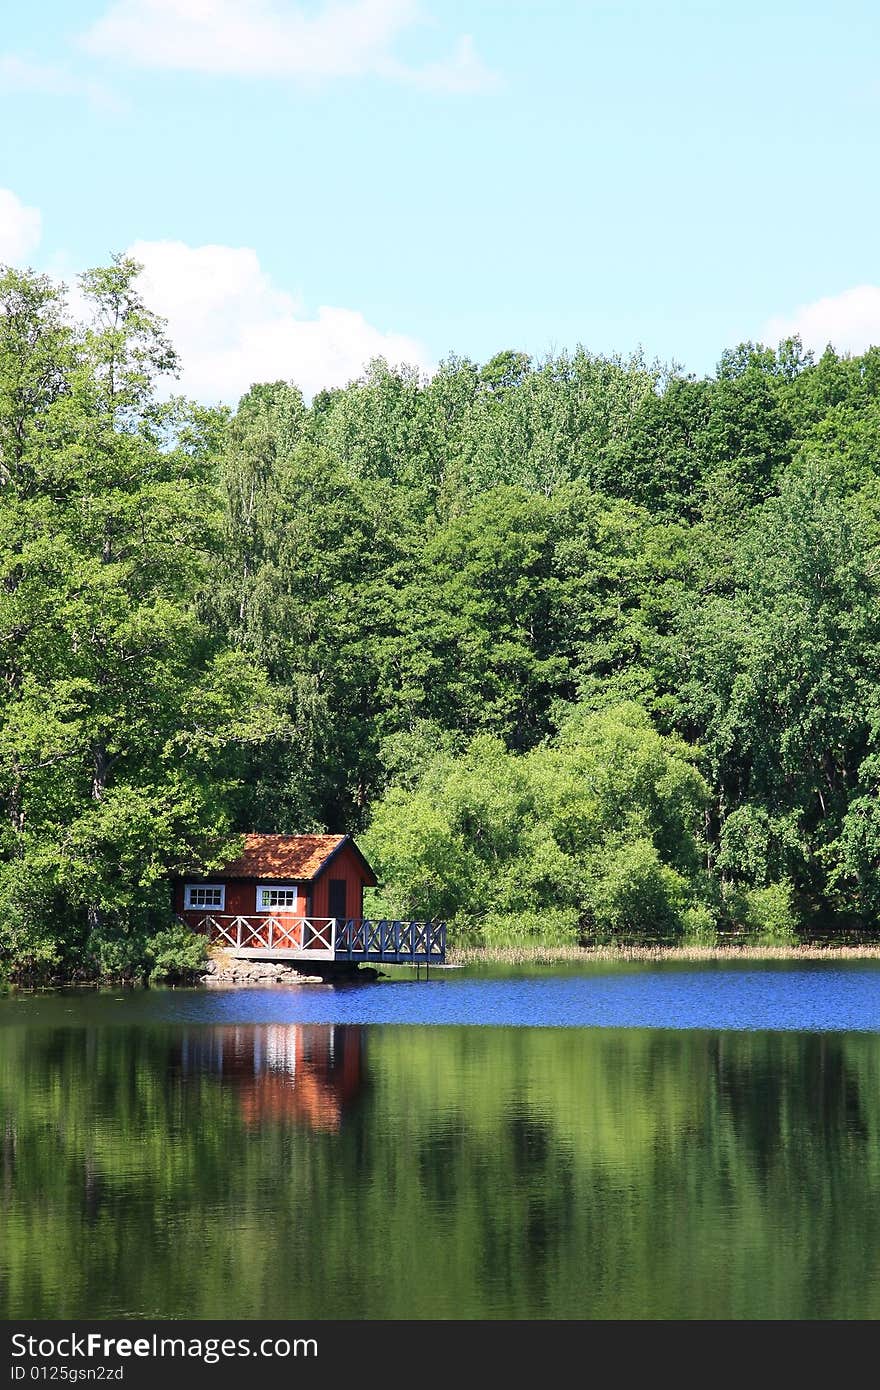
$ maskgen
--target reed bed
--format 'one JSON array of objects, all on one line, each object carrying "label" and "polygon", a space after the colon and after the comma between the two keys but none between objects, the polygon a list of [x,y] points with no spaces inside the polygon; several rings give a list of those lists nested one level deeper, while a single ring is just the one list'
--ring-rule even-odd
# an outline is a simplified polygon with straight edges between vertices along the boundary
[{"label": "reed bed", "polygon": [[613,944],[588,947],[568,946],[450,947],[447,953],[448,963],[455,965],[493,963],[515,965],[602,961],[643,961],[778,960],[802,961],[840,959],[880,959],[880,944],[828,945],[803,944],[787,945],[764,945],[753,943],[740,945],[653,945]]}]

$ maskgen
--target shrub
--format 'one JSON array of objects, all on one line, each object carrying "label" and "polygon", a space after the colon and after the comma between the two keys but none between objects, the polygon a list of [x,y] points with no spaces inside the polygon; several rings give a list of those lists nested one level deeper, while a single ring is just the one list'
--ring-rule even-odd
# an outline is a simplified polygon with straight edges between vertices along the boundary
[{"label": "shrub", "polygon": [[149,977],[152,982],[182,980],[204,971],[207,960],[206,940],[183,923],[175,921],[156,932],[147,942],[146,955],[152,966]]},{"label": "shrub", "polygon": [[488,946],[547,945],[573,945],[577,944],[578,914],[573,910],[545,908],[539,912],[521,915],[502,913],[490,913],[481,921],[480,944]]},{"label": "shrub", "polygon": [[686,907],[682,915],[683,940],[689,944],[710,946],[716,944],[718,923],[716,912],[707,903],[699,902]]},{"label": "shrub", "polygon": [[745,895],[746,920],[743,924],[764,943],[788,944],[797,941],[798,916],[794,905],[792,885],[786,881],[758,889],[749,890]]},{"label": "shrub", "polygon": [[604,870],[593,883],[589,916],[598,934],[631,935],[668,939],[681,934],[684,924],[683,915],[688,894],[686,881],[677,871],[662,863],[654,846],[648,841],[640,840],[612,852],[605,860]]}]

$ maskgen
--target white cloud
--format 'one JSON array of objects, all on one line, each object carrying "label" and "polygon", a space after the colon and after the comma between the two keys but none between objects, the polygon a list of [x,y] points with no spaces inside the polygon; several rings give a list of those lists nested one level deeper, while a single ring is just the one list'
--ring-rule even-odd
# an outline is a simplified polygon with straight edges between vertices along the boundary
[{"label": "white cloud", "polygon": [[34,63],[15,54],[0,54],[0,91],[29,92],[45,95],[62,95],[85,96],[91,104],[101,109],[113,111],[119,111],[120,103],[102,84],[86,79],[58,66]]},{"label": "white cloud", "polygon": [[26,206],[11,190],[0,188],[0,264],[16,264],[26,259],[39,243],[41,236],[41,216],[38,209]]},{"label": "white cloud", "polygon": [[116,0],[81,40],[91,53],[125,60],[140,66],[250,76],[318,78],[373,74],[451,91],[470,91],[494,84],[494,77],[478,57],[469,36],[463,37],[453,58],[413,68],[395,58],[392,48],[398,38],[423,20],[418,0],[327,0],[316,10],[285,0]]},{"label": "white cloud", "polygon": [[838,295],[826,297],[799,308],[790,317],[780,316],[769,320],[762,331],[762,341],[774,344],[787,337],[799,335],[805,346],[821,354],[829,343],[839,352],[861,353],[869,347],[880,343],[880,286],[862,285],[845,291]]},{"label": "white cloud", "polygon": [[452,58],[418,67],[388,62],[386,70],[388,74],[424,89],[451,92],[466,92],[487,91],[501,84],[497,74],[487,67],[477,53],[471,35],[462,35]]},{"label": "white cloud", "polygon": [[233,402],[256,381],[294,379],[309,397],[321,388],[347,384],[372,357],[383,356],[391,363],[407,361],[429,369],[426,349],[413,339],[374,328],[357,310],[323,306],[310,318],[292,295],[276,286],[261,268],[254,249],[214,245],[194,247],[178,241],[139,241],[127,252],[145,267],[139,284],[147,304],[168,319],[170,336],[183,362],[180,390],[205,402]]}]

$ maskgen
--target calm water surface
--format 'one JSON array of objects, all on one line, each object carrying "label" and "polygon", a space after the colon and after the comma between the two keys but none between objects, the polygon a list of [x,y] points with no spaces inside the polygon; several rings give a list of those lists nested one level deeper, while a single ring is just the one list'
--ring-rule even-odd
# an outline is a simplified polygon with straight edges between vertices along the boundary
[{"label": "calm water surface", "polygon": [[880,969],[866,962],[839,966],[610,967],[500,976],[457,973],[350,988],[33,995],[0,999],[0,1190],[0,1315],[5,1317],[388,1318],[880,1317]]}]

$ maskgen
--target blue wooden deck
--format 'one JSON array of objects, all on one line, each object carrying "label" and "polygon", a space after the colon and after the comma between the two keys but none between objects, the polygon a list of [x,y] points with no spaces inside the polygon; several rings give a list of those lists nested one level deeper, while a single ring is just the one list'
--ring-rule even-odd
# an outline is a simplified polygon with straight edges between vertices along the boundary
[{"label": "blue wooden deck", "polygon": [[342,922],[338,925],[335,940],[335,959],[340,960],[376,963],[429,964],[444,964],[446,954],[446,924],[441,922],[415,922],[362,919]]}]

